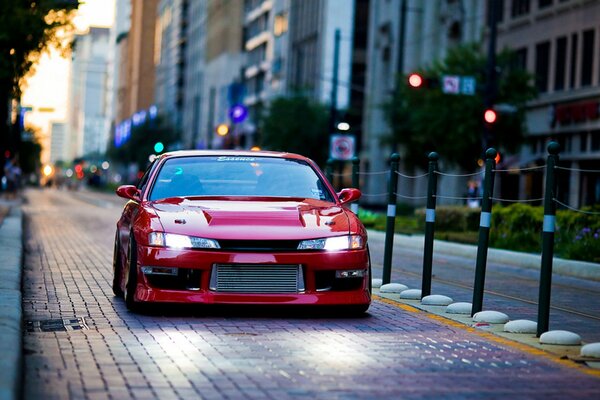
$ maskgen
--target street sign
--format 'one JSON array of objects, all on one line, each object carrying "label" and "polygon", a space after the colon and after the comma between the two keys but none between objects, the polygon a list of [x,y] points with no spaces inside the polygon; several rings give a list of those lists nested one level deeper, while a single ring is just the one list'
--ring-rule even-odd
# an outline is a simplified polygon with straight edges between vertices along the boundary
[{"label": "street sign", "polygon": [[450,94],[459,94],[460,92],[460,80],[461,80],[460,76],[449,75],[446,75],[442,76],[442,83],[443,81],[442,89],[443,93]]},{"label": "street sign", "polygon": [[461,77],[461,93],[467,95],[473,95],[475,94],[476,86],[476,81],[474,77],[470,76],[465,76]]},{"label": "street sign", "polygon": [[442,92],[446,94],[453,94],[474,95],[476,87],[476,81],[474,77],[470,76],[444,75],[442,77]]},{"label": "street sign", "polygon": [[355,153],[355,137],[352,135],[335,134],[331,136],[330,149],[330,158],[336,160],[350,160],[354,157]]}]

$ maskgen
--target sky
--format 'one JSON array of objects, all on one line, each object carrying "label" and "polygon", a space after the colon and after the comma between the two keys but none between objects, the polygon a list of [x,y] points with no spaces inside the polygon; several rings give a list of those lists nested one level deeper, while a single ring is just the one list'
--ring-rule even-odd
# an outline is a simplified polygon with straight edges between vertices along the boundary
[{"label": "sky", "polygon": [[[35,69],[35,73],[28,79],[22,98],[22,105],[33,107],[32,111],[26,114],[25,123],[36,126],[42,131],[42,143],[45,150],[42,155],[42,160],[46,160],[48,156],[50,123],[54,121],[60,122],[65,120],[66,116],[68,85],[68,76],[70,68],[70,60],[63,58],[56,52],[50,50],[50,54],[44,54]],[[84,32],[90,26],[109,27],[113,24],[115,0],[83,0],[78,10],[78,14],[74,21],[79,31]]]}]

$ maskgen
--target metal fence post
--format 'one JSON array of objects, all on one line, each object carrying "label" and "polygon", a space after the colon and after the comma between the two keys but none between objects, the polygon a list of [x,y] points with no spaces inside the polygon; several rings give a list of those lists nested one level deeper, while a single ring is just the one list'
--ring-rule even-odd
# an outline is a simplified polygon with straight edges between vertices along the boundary
[{"label": "metal fence post", "polygon": [[393,153],[391,157],[388,187],[388,201],[387,210],[386,229],[382,283],[385,284],[390,283],[391,279],[391,268],[393,245],[395,226],[397,194],[397,185],[398,179],[397,174],[399,163],[399,156],[397,153]]},{"label": "metal fence post", "polygon": [[489,244],[489,235],[491,220],[491,214],[492,202],[491,198],[493,194],[494,176],[493,170],[495,166],[495,158],[497,154],[496,149],[490,148],[486,151],[485,171],[484,176],[482,206],[481,210],[479,234],[473,296],[471,316],[481,311],[483,299],[488,248]]},{"label": "metal fence post", "polygon": [[547,148],[549,153],[547,157],[544,202],[544,213],[542,239],[542,246],[539,297],[538,306],[538,314],[537,335],[538,337],[549,330],[549,318],[553,261],[555,223],[556,207],[555,203],[556,191],[555,166],[558,162],[560,147],[558,143],[553,141],[549,143]]},{"label": "metal fence post", "polygon": [[332,187],[334,185],[333,178],[333,163],[335,162],[331,158],[327,160],[326,165],[325,172],[327,180],[332,184]]},{"label": "metal fence post", "polygon": [[[352,160],[352,187],[355,188],[359,189],[359,172],[360,162],[359,158],[355,157]],[[358,202],[353,202],[350,206],[351,211],[356,214],[358,214],[359,207]]]},{"label": "metal fence post", "polygon": [[431,294],[432,268],[433,246],[434,242],[435,220],[436,197],[437,189],[437,176],[435,172],[437,171],[437,162],[439,155],[435,152],[429,153],[428,180],[426,212],[425,232],[423,265],[421,295],[424,297]]}]

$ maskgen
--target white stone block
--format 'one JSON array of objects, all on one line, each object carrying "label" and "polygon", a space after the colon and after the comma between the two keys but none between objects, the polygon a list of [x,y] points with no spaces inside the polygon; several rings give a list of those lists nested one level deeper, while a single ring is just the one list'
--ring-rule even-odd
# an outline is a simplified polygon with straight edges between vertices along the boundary
[{"label": "white stone block", "polygon": [[543,333],[540,337],[538,341],[542,344],[561,345],[581,345],[581,337],[577,334],[569,331],[563,330],[554,330]]},{"label": "white stone block", "polygon": [[517,333],[529,334],[533,334],[537,332],[537,322],[528,320],[521,319],[512,321],[506,323],[503,328],[504,332]]},{"label": "white stone block", "polygon": [[590,343],[583,346],[580,351],[581,356],[587,357],[598,358],[600,359],[600,342],[596,342],[594,343]]},{"label": "white stone block", "polygon": [[422,298],[421,303],[423,305],[442,306],[446,306],[452,303],[453,299],[447,296],[441,295],[430,295]]},{"label": "white stone block", "polygon": [[414,300],[420,300],[421,298],[421,290],[419,289],[409,289],[405,290],[400,293],[400,297],[401,299]]},{"label": "white stone block", "polygon": [[470,315],[472,310],[472,304],[468,302],[454,302],[456,303],[449,304],[446,309],[446,313],[453,314],[461,314]]},{"label": "white stone block", "polygon": [[476,313],[473,317],[473,322],[483,322],[493,324],[504,324],[509,321],[509,317],[505,314],[497,311],[483,311]]},{"label": "white stone block", "polygon": [[377,278],[373,278],[375,279],[372,279],[372,287],[375,288],[380,288],[382,285],[382,279]]},{"label": "white stone block", "polygon": [[399,283],[391,283],[387,284],[381,285],[380,289],[380,293],[400,293],[408,288],[407,286]]}]

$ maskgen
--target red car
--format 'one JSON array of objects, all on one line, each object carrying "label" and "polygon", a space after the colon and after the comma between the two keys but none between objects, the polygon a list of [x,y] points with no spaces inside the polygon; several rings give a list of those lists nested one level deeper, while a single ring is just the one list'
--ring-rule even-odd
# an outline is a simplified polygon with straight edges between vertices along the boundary
[{"label": "red car", "polygon": [[154,302],[224,304],[278,304],[343,306],[348,312],[365,313],[371,302],[371,276],[366,229],[346,205],[360,197],[359,189],[343,189],[337,194],[313,161],[302,156],[288,153],[237,151],[178,151],[161,155],[151,164],[137,186],[123,185],[115,192],[128,201],[117,224],[113,263],[114,271],[113,290],[116,296],[124,296],[127,307],[134,310],[141,304]]}]

